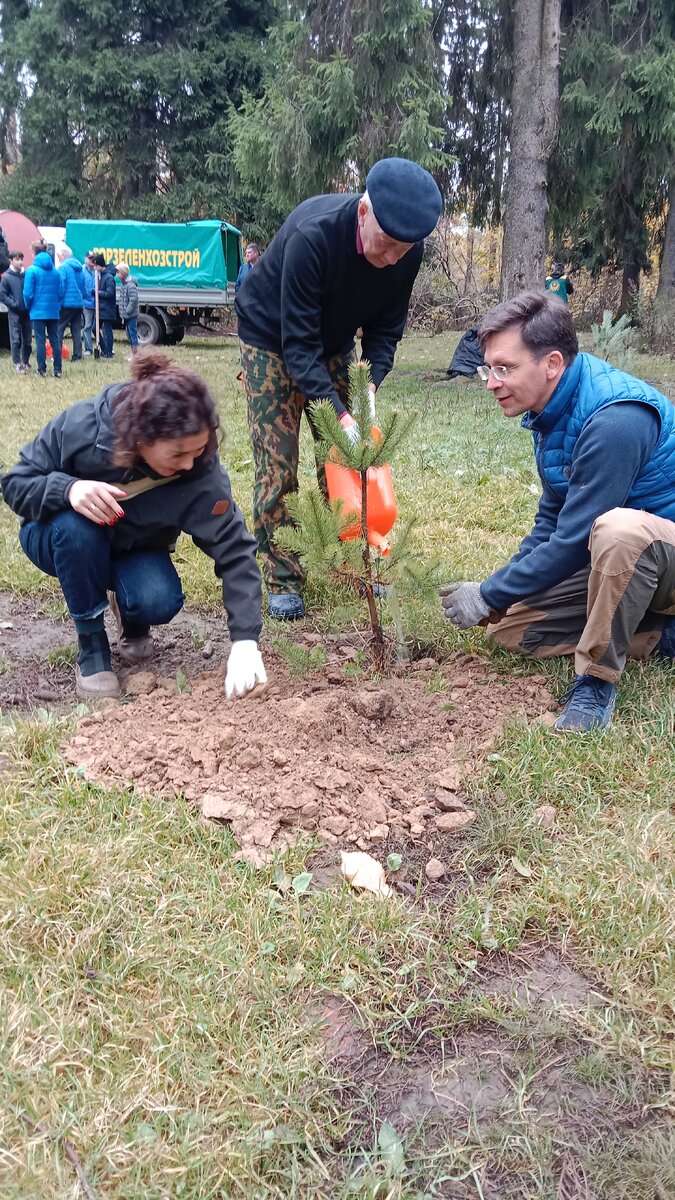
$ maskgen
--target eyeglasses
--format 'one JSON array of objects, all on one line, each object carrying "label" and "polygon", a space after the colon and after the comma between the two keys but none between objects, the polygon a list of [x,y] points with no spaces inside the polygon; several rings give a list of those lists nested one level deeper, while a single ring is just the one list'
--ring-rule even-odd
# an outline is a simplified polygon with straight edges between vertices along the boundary
[{"label": "eyeglasses", "polygon": [[[491,374],[498,382],[504,382],[508,378],[509,374],[523,364],[517,364],[513,366],[498,365],[489,367],[485,364],[483,364],[477,368],[477,373],[484,382],[488,381]],[[540,356],[532,356],[525,362],[538,361]]]}]

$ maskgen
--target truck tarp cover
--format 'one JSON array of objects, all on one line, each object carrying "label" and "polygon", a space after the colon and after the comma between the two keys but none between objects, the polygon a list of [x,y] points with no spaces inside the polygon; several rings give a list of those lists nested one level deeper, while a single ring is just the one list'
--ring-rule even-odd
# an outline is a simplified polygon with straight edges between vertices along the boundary
[{"label": "truck tarp cover", "polygon": [[228,279],[235,281],[239,263],[239,231],[225,222],[209,220],[176,224],[110,220],[106,221],[68,220],[66,227],[66,240],[75,257],[82,263],[88,251],[102,253],[107,263],[125,261],[140,287],[227,288]]}]

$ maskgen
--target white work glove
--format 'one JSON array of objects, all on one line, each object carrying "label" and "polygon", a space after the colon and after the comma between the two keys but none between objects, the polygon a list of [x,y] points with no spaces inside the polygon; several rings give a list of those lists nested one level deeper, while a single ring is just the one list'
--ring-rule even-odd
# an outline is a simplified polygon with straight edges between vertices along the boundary
[{"label": "white work glove", "polygon": [[347,437],[352,444],[358,443],[361,437],[359,428],[357,423],[350,413],[346,412],[339,417],[341,424]]},{"label": "white work glove", "polygon": [[485,603],[480,592],[480,584],[472,582],[462,582],[445,585],[439,589],[445,616],[458,628],[463,630],[487,621],[491,610]]},{"label": "white work glove", "polygon": [[374,423],[376,419],[375,399],[376,391],[375,385],[371,383],[369,386],[369,412],[371,423]]},{"label": "white work glove", "polygon": [[225,684],[226,699],[230,699],[234,696],[241,696],[253,689],[258,685],[263,685],[267,683],[267,676],[261,654],[255,641],[251,640],[242,640],[233,643],[228,660]]}]

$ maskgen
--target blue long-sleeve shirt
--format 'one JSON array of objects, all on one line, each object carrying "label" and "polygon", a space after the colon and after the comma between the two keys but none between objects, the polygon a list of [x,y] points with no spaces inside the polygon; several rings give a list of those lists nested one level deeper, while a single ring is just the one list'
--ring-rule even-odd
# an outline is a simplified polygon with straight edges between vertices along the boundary
[{"label": "blue long-sleeve shirt", "polygon": [[624,505],[638,474],[652,456],[660,431],[659,413],[644,403],[622,402],[611,405],[595,413],[577,440],[572,460],[568,491],[564,500],[545,482],[534,525],[511,560],[481,584],[481,596],[491,609],[503,610],[572,576],[591,561],[588,546],[591,529],[596,519],[605,512]]}]

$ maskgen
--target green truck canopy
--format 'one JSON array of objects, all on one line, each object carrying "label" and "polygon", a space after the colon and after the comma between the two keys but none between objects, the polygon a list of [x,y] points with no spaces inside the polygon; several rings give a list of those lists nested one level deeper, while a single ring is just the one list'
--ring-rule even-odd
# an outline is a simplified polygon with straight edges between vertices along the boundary
[{"label": "green truck canopy", "polygon": [[118,220],[68,220],[66,224],[66,241],[76,259],[82,262],[89,251],[102,253],[107,263],[125,261],[140,287],[161,287],[201,289],[225,288],[235,282],[241,261],[240,231],[227,222],[208,220],[172,224]]}]

